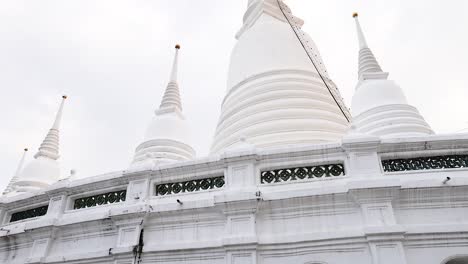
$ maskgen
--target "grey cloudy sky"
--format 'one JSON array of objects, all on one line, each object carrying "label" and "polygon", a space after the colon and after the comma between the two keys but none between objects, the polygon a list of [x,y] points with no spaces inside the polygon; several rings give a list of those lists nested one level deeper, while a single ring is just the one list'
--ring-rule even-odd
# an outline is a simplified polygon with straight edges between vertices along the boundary
[{"label": "grey cloudy sky", "polygon": [[[29,161],[35,152],[51,125],[62,94],[69,95],[61,131],[61,161],[65,175],[72,168],[77,170],[79,178],[127,168],[135,148],[141,140],[154,109],[158,106],[169,76],[174,43],[182,44],[179,78],[185,113],[192,126],[196,141],[195,147],[200,157],[207,154],[216,125],[224,92],[230,52],[235,42],[234,35],[240,27],[247,0],[41,0],[5,0],[0,2],[0,147],[0,189],[4,187],[15,171],[22,149],[26,146],[30,148]],[[411,104],[415,105],[438,133],[456,132],[468,127],[468,28],[468,0],[287,0],[294,13],[306,21],[305,29],[317,43],[330,74],[337,84],[349,105],[356,82],[357,68],[357,43],[352,12],[358,11],[370,45],[382,66],[403,88]]]}]

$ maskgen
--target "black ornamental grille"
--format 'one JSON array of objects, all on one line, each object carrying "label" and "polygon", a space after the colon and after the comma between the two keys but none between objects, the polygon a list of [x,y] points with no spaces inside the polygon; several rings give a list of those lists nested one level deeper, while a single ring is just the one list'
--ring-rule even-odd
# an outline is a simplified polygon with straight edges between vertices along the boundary
[{"label": "black ornamental grille", "polygon": [[79,198],[74,201],[74,209],[79,209],[99,206],[102,205],[124,202],[126,199],[126,190],[118,190],[120,191],[115,191],[91,196],[82,198]]},{"label": "black ornamental grille", "polygon": [[185,193],[189,193],[207,190],[216,189],[222,188],[225,184],[224,175],[219,177],[208,178],[186,181],[184,182],[168,183],[156,185],[156,196],[162,196],[176,194]]},{"label": "black ornamental grille", "polygon": [[344,166],[343,164],[330,164],[328,165],[323,165],[303,167],[292,168],[263,171],[261,173],[261,184],[267,184],[285,182],[294,181],[298,181],[317,178],[326,178],[343,176],[345,175]]},{"label": "black ornamental grille", "polygon": [[407,171],[424,170],[445,169],[464,168],[468,168],[468,155],[448,155],[446,156],[420,157],[416,158],[400,159],[383,160],[382,162],[383,168],[385,172],[398,172]]},{"label": "black ornamental grille", "polygon": [[14,213],[11,215],[10,222],[14,222],[32,218],[43,216],[47,213],[48,209],[48,205],[44,206],[27,210]]}]

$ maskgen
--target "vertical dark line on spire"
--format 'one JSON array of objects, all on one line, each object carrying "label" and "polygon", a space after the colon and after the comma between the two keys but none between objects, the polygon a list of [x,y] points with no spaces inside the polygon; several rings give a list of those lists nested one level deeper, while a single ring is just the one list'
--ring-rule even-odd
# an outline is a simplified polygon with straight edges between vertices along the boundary
[{"label": "vertical dark line on spire", "polygon": [[293,23],[290,19],[286,14],[281,3],[280,4],[280,0],[277,0],[278,5],[283,15],[293,31],[299,41],[299,42],[305,51],[321,79],[327,88],[330,94],[338,107],[348,122],[349,123],[351,122],[350,119],[339,103],[335,96],[331,90],[331,89],[325,80],[325,79],[309,53],[305,45],[302,41],[300,37],[298,32],[296,31],[295,26],[291,23]]}]

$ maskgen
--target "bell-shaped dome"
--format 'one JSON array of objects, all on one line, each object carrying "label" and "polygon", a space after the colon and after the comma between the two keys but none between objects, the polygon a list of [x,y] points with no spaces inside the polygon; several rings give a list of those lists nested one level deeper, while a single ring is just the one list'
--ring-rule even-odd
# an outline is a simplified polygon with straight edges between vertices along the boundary
[{"label": "bell-shaped dome", "polygon": [[[154,116],[147,130],[145,137],[144,142],[137,147],[135,156],[133,162],[134,165],[149,164],[162,164],[193,159],[195,155],[195,153],[191,146],[190,128],[185,119],[180,112],[173,112]],[[147,163],[149,159],[151,162]]]},{"label": "bell-shaped dome", "polygon": [[[345,117],[324,83],[282,12],[276,0],[258,0],[250,1],[247,11],[244,16],[244,25],[237,35],[238,41],[232,52],[227,85],[227,93],[222,105],[222,110],[211,151],[213,153],[220,153],[241,143],[240,138],[244,138],[256,147],[264,148],[285,146],[299,144],[310,144],[334,141],[338,141],[347,129],[348,123]],[[318,52],[316,54],[317,67],[325,68]],[[305,36],[309,44],[315,49],[315,45],[309,36]],[[331,87],[332,82],[327,76],[323,76]],[[302,25],[301,19],[293,18],[298,24]]]},{"label": "bell-shaped dome", "polygon": [[353,122],[360,132],[372,135],[386,137],[418,136],[423,135],[433,134],[432,130],[416,108],[408,104],[406,99],[402,90],[394,81],[388,80],[367,80],[362,82],[353,97],[352,106]]},{"label": "bell-shaped dome", "polygon": [[15,190],[18,192],[24,192],[36,190],[46,187],[60,180],[60,168],[58,162],[54,160],[43,157],[38,157],[30,162],[28,165],[26,165],[23,171],[20,175],[20,179],[15,184]]},{"label": "bell-shaped dome", "polygon": [[371,109],[384,105],[389,105],[408,104],[405,96],[400,86],[396,84],[396,82],[389,80],[369,80],[360,84],[353,97],[352,102],[351,112],[354,116],[358,116]]},{"label": "bell-shaped dome", "polygon": [[188,144],[192,143],[190,128],[184,116],[179,112],[172,112],[167,114],[159,115],[155,115],[147,129],[144,140],[147,141],[155,139],[164,139],[177,141],[184,142]]}]

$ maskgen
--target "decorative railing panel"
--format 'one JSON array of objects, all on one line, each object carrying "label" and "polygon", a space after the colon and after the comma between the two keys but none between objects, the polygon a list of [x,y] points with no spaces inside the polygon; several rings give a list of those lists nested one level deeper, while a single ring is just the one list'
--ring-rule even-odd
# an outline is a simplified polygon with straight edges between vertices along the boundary
[{"label": "decorative railing panel", "polygon": [[464,168],[468,168],[468,155],[449,155],[445,156],[421,157],[416,158],[400,159],[383,160],[382,163],[385,172],[396,172],[407,171],[424,170],[445,169]]},{"label": "decorative railing panel", "polygon": [[220,177],[215,177],[186,181],[184,182],[168,183],[156,185],[156,196],[163,196],[177,194],[185,193],[189,193],[208,190],[222,188],[225,184],[224,176],[218,176]]},{"label": "decorative railing panel", "polygon": [[79,198],[74,201],[74,209],[79,209],[99,206],[103,205],[116,203],[123,202],[126,200],[126,190],[118,190],[120,191],[115,191],[91,196],[82,198]]},{"label": "decorative railing panel", "polygon": [[27,210],[14,213],[11,215],[10,222],[14,222],[32,218],[43,216],[47,213],[48,209],[48,205],[44,206],[42,206],[40,207]]},{"label": "decorative railing panel", "polygon": [[324,165],[304,167],[281,169],[265,171],[261,172],[261,184],[265,184],[285,182],[295,181],[299,181],[316,178],[322,178],[343,176],[345,175],[344,164],[330,164],[328,165]]}]

